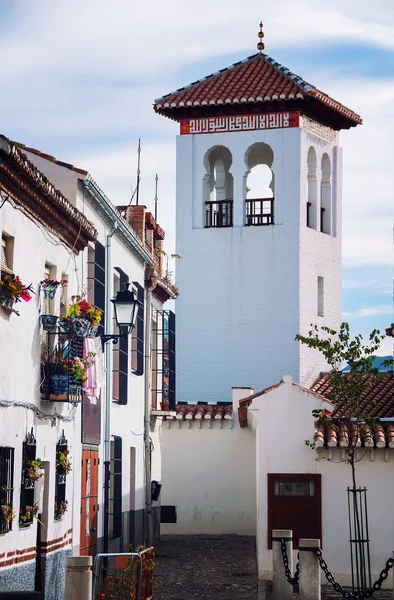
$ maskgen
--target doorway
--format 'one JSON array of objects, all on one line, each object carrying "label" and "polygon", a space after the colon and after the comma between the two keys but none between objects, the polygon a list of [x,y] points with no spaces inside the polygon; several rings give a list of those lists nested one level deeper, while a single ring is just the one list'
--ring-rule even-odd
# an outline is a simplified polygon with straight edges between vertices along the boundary
[{"label": "doorway", "polygon": [[80,556],[89,555],[94,557],[97,553],[97,523],[99,506],[98,501],[98,475],[99,459],[98,450],[86,449],[85,447],[82,451],[82,461],[81,504],[80,548]]}]

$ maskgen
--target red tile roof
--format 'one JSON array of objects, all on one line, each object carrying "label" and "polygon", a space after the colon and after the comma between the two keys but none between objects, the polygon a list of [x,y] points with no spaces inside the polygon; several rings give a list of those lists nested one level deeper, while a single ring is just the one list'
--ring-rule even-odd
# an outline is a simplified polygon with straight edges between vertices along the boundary
[{"label": "red tile roof", "polygon": [[[380,373],[378,380],[372,375],[365,375],[364,378],[366,390],[360,399],[360,412],[374,418],[394,418],[394,387],[393,372]],[[330,375],[324,375],[311,387],[311,391],[322,396],[328,396],[333,390],[330,380]],[[337,403],[333,412],[333,417],[342,417],[346,416],[346,405]],[[350,375],[343,374],[344,378]]]},{"label": "red tile roof", "polygon": [[39,150],[25,145],[19,142],[13,141],[11,143],[18,147],[25,152],[29,152],[49,161],[62,167],[64,167],[86,177],[88,174],[88,172],[82,169],[78,168],[73,165],[69,163],[64,162],[57,159],[51,155],[44,153]]},{"label": "red tile roof", "polygon": [[[351,432],[354,447],[375,448],[394,448],[394,423],[380,422],[377,423],[360,425],[359,427],[353,426]],[[349,432],[350,428],[348,424],[329,421],[317,423],[317,430],[314,436],[315,447],[320,448],[324,447],[329,448],[348,448]]]},{"label": "red tile roof", "polygon": [[[176,420],[210,420],[212,419],[217,420],[232,420],[232,404],[224,405],[202,405],[178,404],[176,407]],[[173,419],[173,417],[167,417],[167,419]]]},{"label": "red tile roof", "polygon": [[320,115],[322,120],[336,129],[347,128],[363,123],[361,117],[313,86],[267,55],[259,53],[175,91],[154,101],[154,108],[156,112],[176,120],[192,116],[209,116],[208,113],[217,114],[219,108],[222,114],[230,108],[251,112],[251,107],[257,110],[266,112],[278,110],[278,103],[286,104],[285,109],[289,109],[289,101],[293,109],[301,108],[313,116]]}]

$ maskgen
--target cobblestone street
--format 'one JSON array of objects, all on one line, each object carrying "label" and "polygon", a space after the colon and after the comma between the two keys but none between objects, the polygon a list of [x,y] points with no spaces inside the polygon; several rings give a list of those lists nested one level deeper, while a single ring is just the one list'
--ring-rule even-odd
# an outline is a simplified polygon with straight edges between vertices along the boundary
[{"label": "cobblestone street", "polygon": [[[251,536],[239,536],[229,535],[219,536],[197,535],[163,535],[156,547],[154,600],[268,600],[272,598],[272,587],[270,582],[258,584],[257,577],[255,538]],[[342,596],[326,585],[323,576],[322,600],[339,600]],[[376,593],[373,597],[374,600],[392,600],[393,594],[390,589]],[[298,594],[294,594],[294,600],[298,599]]]},{"label": "cobblestone street", "polygon": [[255,538],[250,536],[207,536],[203,535],[189,536],[162,536],[160,543],[156,547],[156,555],[154,600],[186,600],[190,599],[207,600],[257,600],[257,591],[258,587],[256,559]]}]

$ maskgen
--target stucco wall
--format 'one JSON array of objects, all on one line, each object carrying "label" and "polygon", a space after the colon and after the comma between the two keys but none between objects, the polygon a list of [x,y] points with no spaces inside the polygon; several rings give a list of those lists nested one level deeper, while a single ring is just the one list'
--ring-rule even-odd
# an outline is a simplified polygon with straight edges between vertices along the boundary
[{"label": "stucco wall", "polygon": [[[317,460],[316,453],[305,445],[305,440],[312,440],[314,432],[314,420],[311,413],[313,409],[324,407],[320,400],[297,386],[293,386],[291,380],[276,389],[254,400],[249,410],[256,433],[258,514],[257,534],[259,578],[272,578],[272,553],[267,547],[267,473],[320,473],[322,477],[322,534],[323,554],[331,571],[342,584],[350,584],[350,561],[347,496],[346,488],[351,485],[351,473],[349,465],[340,462],[343,458],[340,450],[334,450],[331,455],[326,454],[326,460]],[[366,456],[357,466],[357,484],[368,488],[368,509],[373,581],[392,554],[394,541],[394,528],[391,524],[392,502],[394,491],[393,465],[394,461],[393,451],[376,450],[366,452]],[[366,450],[360,449],[360,459]]]},{"label": "stucco wall", "polygon": [[162,505],[177,505],[177,524],[162,524],[161,529],[162,533],[182,534],[236,534],[255,535],[256,527],[256,504],[254,436],[251,431],[237,427],[230,428],[229,422],[225,422],[220,430],[218,422],[213,422],[211,429],[207,423],[189,422],[167,421],[163,427],[163,472]]},{"label": "stucco wall", "polygon": [[[325,293],[326,317],[319,317],[319,324],[335,325],[340,319],[340,240],[316,231],[306,231],[306,207],[307,151],[313,141],[321,155],[325,151],[333,155],[334,145],[300,129],[289,129],[235,133],[177,136],[177,252],[184,258],[177,264],[177,281],[182,292],[177,302],[177,374],[178,400],[193,403],[201,400],[211,402],[224,401],[232,385],[251,385],[257,390],[277,382],[285,372],[291,373],[295,380],[306,382],[311,376],[311,354],[301,350],[294,337],[317,319],[317,276],[326,277]],[[248,149],[257,142],[264,142],[272,149],[274,157],[272,168],[275,176],[275,226],[243,227],[247,167],[245,157]],[[219,145],[225,146],[232,154],[231,172],[234,183],[234,227],[208,229],[204,227],[204,178],[207,174],[206,157],[209,150]],[[312,362],[314,378],[324,367],[324,361],[316,353]]]}]

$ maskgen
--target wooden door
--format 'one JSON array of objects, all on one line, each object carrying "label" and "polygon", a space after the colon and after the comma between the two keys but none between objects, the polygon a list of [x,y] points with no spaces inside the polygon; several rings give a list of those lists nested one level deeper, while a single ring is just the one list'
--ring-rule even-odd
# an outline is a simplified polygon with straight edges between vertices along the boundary
[{"label": "wooden door", "polygon": [[268,474],[268,548],[272,548],[272,529],[293,529],[293,547],[298,548],[299,538],[317,538],[321,540],[322,527],[321,522],[321,475],[301,474]]},{"label": "wooden door", "polygon": [[80,555],[88,555],[95,556],[97,552],[97,526],[99,505],[98,504],[98,469],[99,465],[98,450],[83,449],[82,454],[82,470],[81,510],[80,545]]}]

